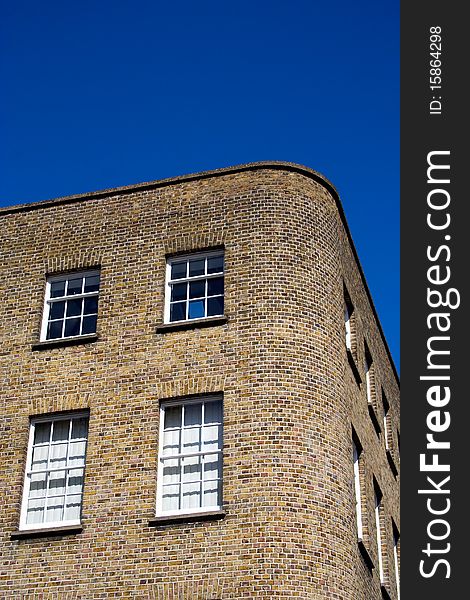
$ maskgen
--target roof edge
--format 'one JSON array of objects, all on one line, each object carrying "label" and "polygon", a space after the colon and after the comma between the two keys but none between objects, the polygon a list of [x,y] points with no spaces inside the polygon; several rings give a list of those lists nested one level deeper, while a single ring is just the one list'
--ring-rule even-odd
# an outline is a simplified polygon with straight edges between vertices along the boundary
[{"label": "roof edge", "polygon": [[100,199],[115,195],[132,193],[138,191],[156,189],[162,187],[198,180],[227,175],[248,171],[267,169],[284,170],[301,174],[314,180],[327,189],[335,200],[363,284],[387,354],[398,385],[400,385],[400,380],[373,301],[346,219],[338,191],[330,181],[320,173],[308,167],[295,163],[284,161],[261,161],[232,166],[159,180],[135,184],[46,200],[0,208],[0,216],[16,213],[25,212],[62,205],[71,204],[90,199]]}]

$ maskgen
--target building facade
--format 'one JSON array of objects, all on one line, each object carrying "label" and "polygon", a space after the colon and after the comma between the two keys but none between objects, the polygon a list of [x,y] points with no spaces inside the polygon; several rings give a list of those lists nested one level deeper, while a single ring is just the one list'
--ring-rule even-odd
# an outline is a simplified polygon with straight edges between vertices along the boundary
[{"label": "building facade", "polygon": [[399,383],[335,190],[325,178],[308,168],[288,163],[257,163],[161,181],[1,209],[1,327],[2,435],[0,439],[1,598],[133,598],[211,600],[230,598],[278,598],[362,600],[399,599]]}]

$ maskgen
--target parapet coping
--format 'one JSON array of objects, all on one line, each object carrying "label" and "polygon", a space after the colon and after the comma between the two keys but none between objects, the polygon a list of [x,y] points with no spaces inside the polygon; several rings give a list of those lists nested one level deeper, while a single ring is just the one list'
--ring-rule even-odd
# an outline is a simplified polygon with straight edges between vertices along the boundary
[{"label": "parapet coping", "polygon": [[195,173],[165,179],[135,184],[52,199],[0,208],[0,216],[48,208],[61,205],[71,204],[87,200],[98,199],[148,190],[199,180],[250,171],[263,170],[282,170],[297,173],[312,179],[323,186],[334,198],[352,250],[368,299],[394,373],[398,386],[400,382],[399,377],[377,314],[357,252],[346,219],[338,192],[332,183],[324,176],[311,168],[295,163],[284,161],[261,161]]}]

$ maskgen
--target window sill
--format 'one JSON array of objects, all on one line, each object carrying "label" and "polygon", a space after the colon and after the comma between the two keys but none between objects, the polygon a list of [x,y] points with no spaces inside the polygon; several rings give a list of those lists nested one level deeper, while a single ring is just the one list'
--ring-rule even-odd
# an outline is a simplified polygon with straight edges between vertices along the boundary
[{"label": "window sill", "polygon": [[378,436],[380,435],[381,431],[380,423],[379,423],[375,410],[374,406],[370,403],[368,403],[368,409],[370,417],[377,435]]},{"label": "window sill", "polygon": [[14,532],[10,535],[10,539],[14,540],[19,539],[29,539],[47,537],[55,537],[78,534],[82,532],[84,526],[80,525],[70,525],[61,527],[19,530]]},{"label": "window sill", "polygon": [[59,347],[75,345],[79,345],[94,342],[98,340],[98,336],[95,332],[95,334],[91,334],[80,336],[50,340],[43,341],[36,343],[32,345],[32,350],[44,350]]},{"label": "window sill", "polygon": [[396,465],[392,454],[390,450],[386,450],[387,459],[390,467],[395,478],[398,476],[398,470]]},{"label": "window sill", "polygon": [[148,523],[149,527],[155,527],[164,525],[192,523],[193,522],[215,520],[220,520],[225,518],[226,514],[222,509],[218,511],[211,511],[194,513],[190,513],[167,516],[161,516],[153,518]]},{"label": "window sill", "polygon": [[374,568],[374,564],[368,550],[367,549],[362,539],[358,539],[358,545],[361,555],[370,571]]},{"label": "window sill", "polygon": [[362,382],[362,381],[356,362],[356,361],[350,349],[347,349],[347,355],[348,361],[352,370],[357,383],[359,386]]},{"label": "window sill", "polygon": [[157,326],[156,331],[158,333],[163,333],[180,330],[186,330],[205,327],[221,325],[228,322],[228,318],[225,316],[215,316],[217,317],[212,317],[197,319],[188,320],[188,321],[169,323],[161,324]]}]

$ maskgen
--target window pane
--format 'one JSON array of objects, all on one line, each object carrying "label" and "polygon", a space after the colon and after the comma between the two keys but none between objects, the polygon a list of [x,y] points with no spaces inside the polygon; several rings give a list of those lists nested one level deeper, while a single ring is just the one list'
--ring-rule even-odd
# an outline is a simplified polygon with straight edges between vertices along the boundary
[{"label": "window pane", "polygon": [[164,413],[165,416],[164,421],[164,428],[166,429],[172,427],[181,427],[181,406],[166,406]]},{"label": "window pane", "polygon": [[205,455],[204,466],[204,478],[205,482],[222,478],[222,462],[218,453],[213,455]]},{"label": "window pane", "polygon": [[79,520],[81,511],[81,495],[73,495],[67,497],[67,501],[66,503],[64,519],[67,520]]},{"label": "window pane", "polygon": [[70,420],[68,419],[66,420],[58,420],[53,422],[53,428],[52,441],[61,441],[68,440],[69,434]]},{"label": "window pane", "polygon": [[46,513],[45,520],[47,522],[61,521],[63,516],[64,496],[60,496],[62,497],[50,498],[48,500],[48,504],[46,509]]},{"label": "window pane", "polygon": [[183,467],[182,478],[182,482],[185,483],[191,482],[200,481],[202,472],[201,467],[201,456],[195,456],[193,457],[187,457],[182,460]]},{"label": "window pane", "polygon": [[202,421],[202,404],[187,404],[184,408],[184,425],[187,426],[200,425]]},{"label": "window pane", "polygon": [[98,296],[93,296],[84,299],[84,308],[83,313],[86,314],[93,314],[97,313],[98,307]]},{"label": "window pane", "polygon": [[205,273],[205,259],[193,259],[189,261],[189,276],[197,276],[204,275]]},{"label": "window pane", "polygon": [[32,464],[32,470],[41,470],[47,468],[47,463],[49,452],[49,446],[48,445],[44,446],[38,446],[33,449]]},{"label": "window pane", "polygon": [[187,283],[178,283],[180,284],[176,284],[172,285],[171,290],[171,301],[177,301],[186,300],[187,294]]},{"label": "window pane", "polygon": [[189,298],[195,298],[204,297],[205,295],[205,280],[201,281],[190,282],[189,293]]},{"label": "window pane", "polygon": [[50,287],[50,296],[51,298],[60,297],[65,295],[65,280],[61,280],[59,281],[51,282]]},{"label": "window pane", "polygon": [[97,291],[99,290],[99,286],[100,276],[98,275],[94,275],[92,276],[87,276],[85,277],[85,281],[84,292],[87,293]]},{"label": "window pane", "polygon": [[222,277],[216,277],[218,278],[210,279],[208,281],[208,290],[207,295],[210,296],[222,294],[224,293],[224,278]]},{"label": "window pane", "polygon": [[204,313],[204,301],[202,300],[194,300],[196,301],[191,301],[189,304],[189,319],[201,318],[205,316]]},{"label": "window pane", "polygon": [[216,296],[218,297],[208,298],[207,303],[207,316],[224,315],[224,296]]},{"label": "window pane", "polygon": [[54,339],[61,338],[62,334],[63,320],[58,321],[48,322],[47,334],[46,339]]},{"label": "window pane", "polygon": [[68,281],[67,290],[67,294],[68,296],[82,293],[82,289],[83,279],[82,277],[78,278],[70,279]]},{"label": "window pane", "polygon": [[65,301],[57,301],[59,302],[54,302],[50,304],[49,316],[49,320],[59,319],[63,318],[64,314],[65,305]]},{"label": "window pane", "polygon": [[71,439],[83,438],[87,438],[88,428],[88,418],[80,418],[78,419],[73,419],[72,422]]},{"label": "window pane", "polygon": [[180,438],[181,432],[178,428],[173,430],[165,431],[163,435],[163,455],[172,455],[180,453]]},{"label": "window pane", "polygon": [[222,429],[221,425],[211,425],[203,428],[203,451],[212,450],[216,450],[221,449],[222,435]]},{"label": "window pane", "polygon": [[176,484],[180,482],[181,467],[180,463],[180,459],[168,459],[163,462],[163,485]]},{"label": "window pane", "polygon": [[220,495],[219,491],[220,487],[220,482],[215,481],[211,482],[204,482],[204,489],[203,506],[208,507],[214,507],[220,505]]},{"label": "window pane", "polygon": [[96,333],[97,323],[97,316],[95,315],[88,315],[90,316],[85,316],[83,319],[82,328],[82,332],[81,330],[82,335],[94,333]]},{"label": "window pane", "polygon": [[49,480],[48,488],[49,490],[48,495],[53,496],[65,493],[66,475],[66,471],[55,471],[50,473]]},{"label": "window pane", "polygon": [[65,337],[76,336],[80,334],[80,318],[73,318],[71,319],[67,319],[65,323],[65,331],[64,335]]},{"label": "window pane", "polygon": [[170,307],[170,320],[171,322],[176,321],[178,321],[186,319],[186,302],[178,302],[180,303],[172,304]]},{"label": "window pane", "polygon": [[194,483],[184,484],[182,491],[183,495],[182,500],[182,509],[199,508],[201,505],[201,495],[200,491],[201,489],[201,485],[198,481],[198,483]]},{"label": "window pane", "polygon": [[204,423],[208,424],[209,423],[222,423],[222,402],[220,401],[206,402],[204,406]]},{"label": "window pane", "polygon": [[83,302],[83,299],[73,299],[75,300],[71,300],[67,301],[67,305],[66,316],[69,317],[74,316],[81,315]]},{"label": "window pane", "polygon": [[174,485],[163,486],[162,495],[162,511],[178,510],[180,508],[179,504],[179,500],[180,486],[178,484]]},{"label": "window pane", "polygon": [[49,464],[50,468],[54,468],[63,467],[66,465],[67,447],[67,443],[51,445]]},{"label": "window pane", "polygon": [[34,427],[34,439],[33,443],[36,444],[42,443],[49,442],[50,434],[51,422],[45,422],[43,423],[36,423]]},{"label": "window pane", "polygon": [[224,259],[223,254],[219,256],[211,257],[207,259],[207,273],[210,274],[214,273],[223,272],[224,266]]},{"label": "window pane", "polygon": [[74,469],[69,471],[67,486],[67,494],[81,494],[83,489],[83,469]]},{"label": "window pane", "polygon": [[186,260],[181,262],[176,262],[171,265],[171,280],[185,278],[186,276],[187,268],[187,264]]},{"label": "window pane", "polygon": [[199,426],[194,428],[186,429],[183,430],[183,446],[182,450],[184,453],[195,452],[199,452],[201,448],[200,447],[200,430]]},{"label": "window pane", "polygon": [[33,473],[30,477],[30,482],[29,497],[31,498],[40,497],[44,497],[46,492],[46,483],[47,475],[44,471],[44,473],[39,473],[35,474]]},{"label": "window pane", "polygon": [[41,499],[32,499],[28,501],[26,523],[29,524],[43,523],[43,514],[45,503],[45,498]]},{"label": "window pane", "polygon": [[81,441],[79,442],[74,442],[70,443],[69,452],[69,458],[68,462],[69,466],[84,466],[85,462],[86,441]]}]

